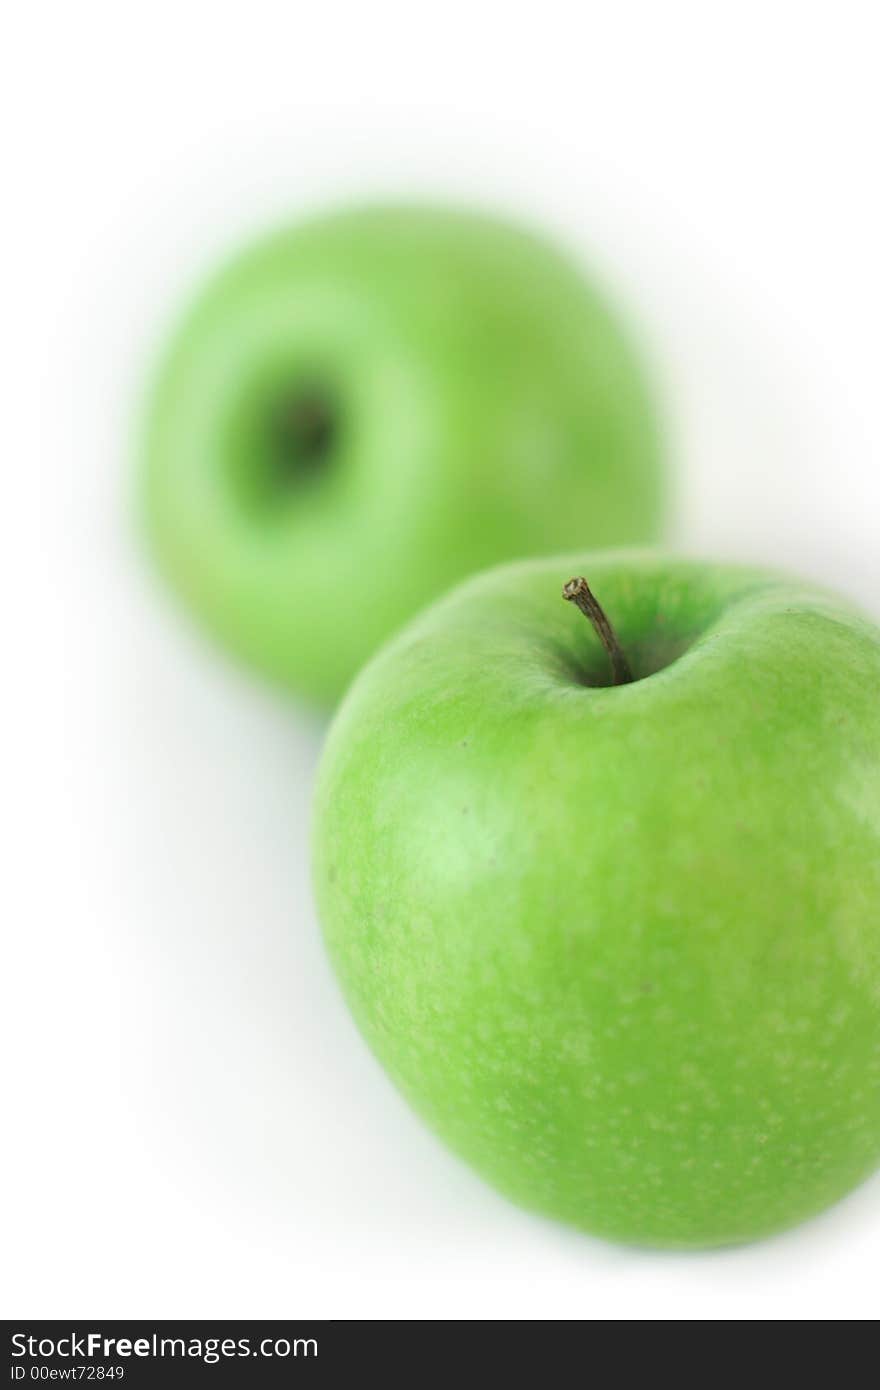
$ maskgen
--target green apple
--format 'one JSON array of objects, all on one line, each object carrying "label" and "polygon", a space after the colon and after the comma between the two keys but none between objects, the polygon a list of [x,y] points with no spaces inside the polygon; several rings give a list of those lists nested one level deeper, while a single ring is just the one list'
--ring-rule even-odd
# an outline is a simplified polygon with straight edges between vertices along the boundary
[{"label": "green apple", "polygon": [[[526,1205],[608,1238],[651,1245],[693,1247],[748,1240],[815,1214],[865,1177],[880,1157],[880,634],[871,623],[816,587],[764,573],[632,551],[521,562],[477,576],[420,615],[363,670],[342,706],[329,736],[319,779],[314,840],[316,892],[328,949],[360,1028],[396,1083],[434,1129],[502,1191]],[[614,668],[592,625],[559,597],[564,580],[586,574],[620,644]]]},{"label": "green apple", "polygon": [[485,217],[429,207],[370,207],[337,213],[276,234],[243,253],[208,285],[187,316],[163,361],[147,415],[146,512],[155,549],[165,573],[209,628],[260,669],[316,702],[333,702],[377,645],[428,601],[468,574],[496,562],[582,544],[607,545],[655,539],[662,505],[657,429],[639,365],[626,336],[598,293],[567,260],[528,233]]}]

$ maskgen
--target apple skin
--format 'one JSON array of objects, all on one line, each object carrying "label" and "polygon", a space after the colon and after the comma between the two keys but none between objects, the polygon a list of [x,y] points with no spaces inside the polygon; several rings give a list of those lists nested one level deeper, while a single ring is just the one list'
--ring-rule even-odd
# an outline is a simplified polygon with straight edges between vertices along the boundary
[{"label": "apple skin", "polygon": [[[623,552],[526,561],[475,577],[418,617],[360,673],[332,726],[319,775],[314,830],[314,883],[327,946],[355,1019],[394,1082],[440,1136],[510,1198],[603,1237],[653,1246],[700,1247],[744,1241],[787,1227],[838,1199],[876,1167],[880,1150],[880,631],[840,601],[806,584],[750,570]],[[608,658],[586,619],[559,596],[564,581],[586,575],[634,668],[634,683],[608,688]]]},{"label": "apple skin", "polygon": [[[499,561],[587,544],[598,546],[656,540],[662,511],[663,486],[658,432],[643,375],[625,334],[596,291],[567,260],[528,233],[486,217],[433,207],[388,207],[345,210],[280,232],[248,249],[206,286],[167,351],[150,400],[146,434],[145,513],[155,552],[167,577],[205,624],[240,656],[314,703],[333,704],[368,655],[405,620],[459,579]],[[279,411],[317,393],[333,427],[316,454],[279,440]],[[352,620],[348,595],[359,592],[357,621]]]}]

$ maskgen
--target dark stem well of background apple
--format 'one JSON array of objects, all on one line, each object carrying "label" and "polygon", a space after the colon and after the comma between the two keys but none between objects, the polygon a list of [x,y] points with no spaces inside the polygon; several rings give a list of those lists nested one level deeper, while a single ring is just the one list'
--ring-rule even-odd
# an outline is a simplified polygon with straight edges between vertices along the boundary
[{"label": "dark stem well of background apple", "polygon": [[633,676],[628,662],[617,639],[615,632],[603,609],[591,591],[585,577],[574,577],[563,586],[562,596],[566,601],[573,602],[592,624],[609,656],[614,686],[633,682]]},{"label": "dark stem well of background apple", "polygon": [[284,394],[272,413],[270,420],[270,482],[275,492],[285,492],[323,474],[329,463],[331,454],[336,445],[339,428],[338,409],[330,394],[317,383],[306,381]]}]

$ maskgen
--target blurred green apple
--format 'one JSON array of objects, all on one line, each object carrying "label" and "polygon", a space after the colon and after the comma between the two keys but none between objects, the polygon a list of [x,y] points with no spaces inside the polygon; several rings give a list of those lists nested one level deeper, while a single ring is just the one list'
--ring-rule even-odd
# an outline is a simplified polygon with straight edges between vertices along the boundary
[{"label": "blurred green apple", "polygon": [[597,292],[566,259],[528,233],[483,216],[429,207],[371,207],[337,213],[281,232],[247,250],[213,280],[195,302],[163,361],[148,415],[145,509],[160,564],[187,602],[225,643],[265,672],[316,702],[334,702],[365,659],[401,622],[459,578],[501,560],[574,546],[635,542],[657,535],[662,498],[657,431],[642,374],[625,334]]},{"label": "blurred green apple", "polygon": [[[323,757],[315,818],[315,882],[325,938],[356,1019],[393,1079],[434,1128],[487,1177],[518,1201],[606,1237],[654,1245],[699,1246],[746,1240],[792,1224],[835,1201],[875,1167],[880,1151],[880,631],[844,604],[807,585],[745,570],[631,553],[531,561],[479,575],[416,619],[359,675],[337,716]],[[586,574],[620,641],[617,679],[591,625],[559,599],[564,580]]]}]

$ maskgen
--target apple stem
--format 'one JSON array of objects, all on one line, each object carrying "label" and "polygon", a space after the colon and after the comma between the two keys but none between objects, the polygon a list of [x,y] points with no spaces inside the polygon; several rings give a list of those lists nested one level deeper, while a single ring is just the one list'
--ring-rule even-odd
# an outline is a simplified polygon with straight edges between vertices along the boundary
[{"label": "apple stem", "polygon": [[633,682],[632,672],[614,631],[604,611],[590,589],[586,579],[582,577],[575,577],[565,584],[562,593],[563,599],[574,603],[583,614],[588,618],[606,650],[610,660],[614,686]]}]

